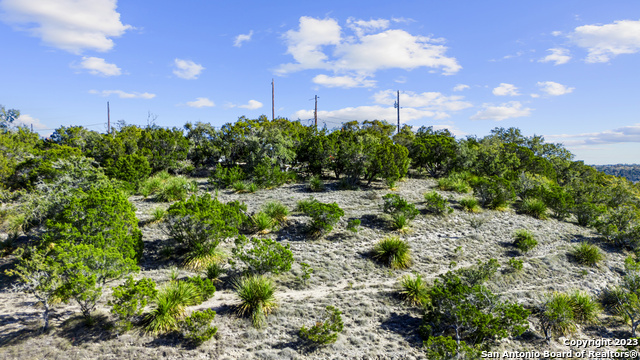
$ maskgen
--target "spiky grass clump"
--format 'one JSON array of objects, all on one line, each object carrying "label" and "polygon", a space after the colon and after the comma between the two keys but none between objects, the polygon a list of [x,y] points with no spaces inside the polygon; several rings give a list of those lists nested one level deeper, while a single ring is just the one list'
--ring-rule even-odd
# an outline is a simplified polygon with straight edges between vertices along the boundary
[{"label": "spiky grass clump", "polygon": [[597,323],[600,312],[601,314],[601,309],[600,304],[585,292],[577,290],[570,295],[571,304],[573,311],[575,320],[581,323],[586,324],[592,324]]},{"label": "spiky grass clump", "polygon": [[373,258],[378,261],[388,266],[393,269],[401,269],[408,268],[411,264],[411,254],[409,245],[398,237],[394,236],[390,236],[381,240],[374,246],[373,253]]},{"label": "spiky grass clump", "polygon": [[391,224],[393,229],[402,232],[405,230],[409,222],[405,214],[401,213],[396,213],[398,214],[392,214],[392,220]]},{"label": "spiky grass clump", "polygon": [[201,300],[200,290],[192,283],[183,281],[171,281],[168,285],[159,291],[155,299],[156,307],[147,316],[144,321],[146,331],[152,334],[159,334],[177,330],[180,322],[184,317],[186,313],[186,307],[199,303]]},{"label": "spiky grass clump", "polygon": [[253,275],[241,278],[234,286],[236,292],[241,302],[237,309],[238,314],[242,316],[249,315],[254,327],[259,328],[263,326],[266,320],[267,315],[277,308],[277,303],[275,297],[275,284],[271,279],[261,275]]},{"label": "spiky grass clump", "polygon": [[231,185],[235,192],[242,193],[247,191],[247,184],[243,181],[236,181]]},{"label": "spiky grass clump", "polygon": [[223,253],[217,248],[218,243],[208,242],[206,243],[198,243],[193,245],[185,255],[183,263],[184,268],[192,270],[200,270],[204,269],[213,263],[219,261],[223,257]]},{"label": "spiky grass clump", "polygon": [[313,192],[319,192],[324,191],[325,187],[324,183],[320,177],[321,176],[314,176],[309,179],[309,190]]},{"label": "spiky grass clump", "polygon": [[274,220],[267,214],[261,211],[257,213],[252,217],[254,225],[256,229],[259,233],[265,233],[269,232],[269,231],[274,224]]},{"label": "spiky grass clump", "polygon": [[250,193],[254,193],[258,190],[258,186],[254,183],[253,182],[249,184],[247,190]]},{"label": "spiky grass clump", "polygon": [[157,193],[156,198],[159,201],[166,202],[179,201],[183,200],[187,198],[188,194],[193,193],[197,191],[197,185],[194,180],[189,180],[183,176],[173,176],[166,180]]},{"label": "spiky grass clump", "polygon": [[289,211],[281,202],[277,201],[272,201],[266,203],[263,207],[263,212],[267,214],[270,218],[279,223],[284,223],[289,213]]},{"label": "spiky grass clump", "polygon": [[479,205],[478,200],[474,198],[464,198],[459,201],[460,206],[466,211],[469,212],[473,213],[477,213],[481,211],[481,209]]},{"label": "spiky grass clump", "polygon": [[597,265],[604,257],[597,246],[590,244],[586,242],[582,242],[572,250],[571,254],[575,259],[578,263],[589,266],[593,267]]},{"label": "spiky grass clump", "polygon": [[453,173],[448,176],[444,178],[438,179],[438,189],[445,191],[454,191],[460,193],[469,193],[471,190],[471,186],[470,186],[467,178],[471,175],[467,173]]},{"label": "spiky grass clump", "polygon": [[151,223],[157,223],[162,221],[165,217],[167,213],[166,209],[165,209],[161,207],[157,207],[152,210],[151,215]]},{"label": "spiky grass clump", "polygon": [[402,299],[410,304],[415,306],[419,306],[425,304],[427,300],[427,286],[420,275],[417,273],[415,277],[408,275],[403,276],[400,281],[400,295]]},{"label": "spiky grass clump", "polygon": [[514,237],[514,244],[521,252],[525,253],[529,251],[534,248],[538,244],[534,237],[533,233],[530,232],[524,229],[520,229],[515,232]]},{"label": "spiky grass clump", "polygon": [[223,267],[221,262],[216,261],[208,265],[205,270],[205,274],[207,278],[211,280],[215,283],[220,281],[220,277],[226,272],[226,269]]},{"label": "spiky grass clump", "polygon": [[529,198],[524,199],[520,207],[521,212],[528,215],[541,220],[547,219],[547,206],[544,201],[536,198]]}]

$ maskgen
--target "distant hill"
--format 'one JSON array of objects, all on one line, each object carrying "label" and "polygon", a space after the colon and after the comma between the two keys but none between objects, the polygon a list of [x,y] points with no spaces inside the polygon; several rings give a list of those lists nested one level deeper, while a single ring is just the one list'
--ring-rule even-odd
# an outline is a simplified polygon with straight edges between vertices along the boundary
[{"label": "distant hill", "polygon": [[634,183],[640,181],[640,164],[617,164],[613,165],[593,165],[593,167],[599,171],[603,172],[607,174],[626,178]]}]

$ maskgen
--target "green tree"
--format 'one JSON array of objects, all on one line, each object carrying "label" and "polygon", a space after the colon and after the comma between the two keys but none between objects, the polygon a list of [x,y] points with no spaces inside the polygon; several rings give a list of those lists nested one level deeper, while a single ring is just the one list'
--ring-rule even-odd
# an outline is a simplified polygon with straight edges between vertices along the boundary
[{"label": "green tree", "polygon": [[449,173],[453,168],[457,159],[457,144],[453,135],[447,129],[435,131],[430,127],[421,127],[416,135],[412,148],[411,158],[414,166],[419,168],[423,168],[428,171],[429,175],[433,177],[440,177]]},{"label": "green tree", "polygon": [[13,123],[14,121],[18,119],[20,115],[20,111],[15,109],[7,109],[2,105],[0,105],[0,129],[5,130],[9,128]]},{"label": "green tree", "polygon": [[387,139],[377,147],[375,153],[369,163],[366,170],[366,177],[368,181],[367,186],[377,177],[382,177],[389,186],[392,187],[394,183],[405,176],[408,170],[409,163],[408,150],[402,145],[393,144],[391,140]]}]

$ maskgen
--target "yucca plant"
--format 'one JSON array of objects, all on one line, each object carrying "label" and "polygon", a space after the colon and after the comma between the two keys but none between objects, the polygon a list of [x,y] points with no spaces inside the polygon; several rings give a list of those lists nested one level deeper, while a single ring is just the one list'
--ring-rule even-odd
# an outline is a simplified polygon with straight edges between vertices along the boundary
[{"label": "yucca plant", "polygon": [[183,281],[172,281],[158,292],[155,301],[155,307],[146,317],[144,321],[146,331],[152,334],[158,334],[170,332],[178,329],[179,322],[183,319],[186,314],[186,307],[196,304],[201,300],[200,290],[192,283]]},{"label": "yucca plant", "polygon": [[412,305],[417,306],[425,304],[427,297],[427,286],[420,275],[416,273],[415,277],[408,275],[403,276],[400,281],[401,290],[400,291],[400,295],[402,299]]},{"label": "yucca plant", "polygon": [[520,211],[525,214],[529,215],[537,219],[543,220],[547,218],[547,205],[542,200],[535,198],[528,197],[523,200],[520,207]]},{"label": "yucca plant", "polygon": [[593,267],[597,265],[604,257],[597,246],[590,244],[586,242],[582,242],[572,250],[571,253],[577,262],[581,264]]},{"label": "yucca plant", "polygon": [[324,191],[325,186],[320,176],[314,176],[309,179],[309,187],[310,191],[315,192],[319,192]]},{"label": "yucca plant", "polygon": [[392,222],[391,222],[393,229],[398,230],[402,233],[405,229],[409,222],[409,221],[405,215],[406,214],[399,213],[395,214],[392,214]]},{"label": "yucca plant", "polygon": [[277,308],[277,303],[274,295],[276,290],[274,282],[270,279],[261,275],[251,275],[240,279],[234,286],[236,293],[240,299],[241,303],[236,310],[240,316],[249,315],[254,327],[259,328],[263,326],[266,320],[267,315]]},{"label": "yucca plant", "polygon": [[211,264],[220,260],[223,255],[221,251],[217,247],[217,242],[206,242],[204,243],[195,243],[191,248],[190,247],[185,255],[183,263],[183,267],[187,269],[196,270],[204,269]]},{"label": "yucca plant", "polygon": [[157,207],[152,210],[151,215],[151,223],[156,223],[162,221],[165,217],[167,213],[166,209],[165,209],[161,207]]},{"label": "yucca plant", "polygon": [[279,223],[282,223],[286,221],[286,218],[289,213],[289,211],[281,202],[277,201],[272,201],[266,203],[263,207],[262,211],[267,214],[270,218]]},{"label": "yucca plant", "polygon": [[398,237],[390,236],[381,240],[374,246],[373,253],[373,258],[378,261],[388,266],[393,269],[403,269],[409,267],[411,264],[410,246]]},{"label": "yucca plant", "polygon": [[237,181],[232,184],[232,189],[233,187],[234,191],[241,193],[246,191],[247,189],[247,185],[245,182],[241,181]]},{"label": "yucca plant", "polygon": [[570,294],[570,301],[573,311],[575,320],[581,323],[586,324],[592,324],[597,323],[599,314],[600,314],[601,310],[600,304],[585,292],[577,290]]},{"label": "yucca plant", "polygon": [[206,267],[205,272],[206,277],[211,280],[215,283],[220,281],[220,277],[226,272],[226,270],[222,265],[222,263],[218,261],[214,261]]},{"label": "yucca plant", "polygon": [[258,212],[252,217],[254,225],[258,232],[263,233],[267,233],[274,224],[274,220],[267,214],[263,212]]}]

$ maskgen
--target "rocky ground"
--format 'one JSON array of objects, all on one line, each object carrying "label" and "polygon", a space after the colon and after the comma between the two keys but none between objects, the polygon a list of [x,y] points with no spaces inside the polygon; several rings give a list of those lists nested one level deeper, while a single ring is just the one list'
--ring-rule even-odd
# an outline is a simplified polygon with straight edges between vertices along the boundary
[{"label": "rocky ground", "polygon": [[[539,220],[507,210],[470,214],[461,210],[456,203],[463,195],[441,191],[456,211],[447,216],[433,216],[423,211],[411,224],[408,231],[401,233],[390,231],[381,209],[382,196],[392,191],[379,186],[363,190],[338,190],[335,184],[329,181],[326,192],[310,193],[304,184],[290,184],[274,189],[241,194],[221,190],[217,196],[223,201],[238,200],[247,204],[248,212],[257,212],[265,202],[278,200],[293,211],[297,201],[313,196],[321,202],[337,202],[346,214],[332,232],[320,240],[307,239],[303,228],[308,218],[292,211],[286,225],[266,235],[290,246],[296,260],[291,272],[277,277],[279,309],[268,317],[266,328],[255,330],[248,319],[237,316],[232,308],[238,302],[230,287],[223,283],[212,298],[191,310],[211,308],[218,313],[213,323],[218,327],[218,336],[195,349],[185,346],[174,337],[156,337],[134,332],[116,336],[109,332],[110,316],[106,302],[111,296],[108,288],[100,303],[96,325],[88,327],[81,321],[79,307],[71,303],[54,307],[51,330],[44,334],[39,331],[41,310],[34,306],[34,299],[28,295],[11,291],[10,280],[6,276],[0,284],[0,358],[13,359],[260,359],[408,359],[425,358],[417,332],[421,315],[419,309],[404,304],[398,298],[398,279],[406,274],[420,273],[429,281],[447,271],[495,258],[501,265],[500,274],[489,284],[493,291],[508,299],[533,308],[552,292],[579,289],[595,296],[620,280],[625,254],[602,243],[593,231],[570,222]],[[165,246],[171,242],[159,223],[150,223],[152,209],[169,205],[134,196],[130,200],[135,204],[142,228],[145,252],[138,277],[150,277],[160,284],[166,281],[177,264],[166,257]],[[344,331],[335,343],[319,349],[305,348],[296,335],[301,326],[314,324],[322,315],[326,305],[334,305],[343,312]],[[390,270],[371,260],[369,252],[377,241],[392,233],[408,241],[412,249],[413,265],[409,270]],[[521,338],[503,340],[495,350],[542,350],[569,351],[557,338],[550,346],[542,339],[535,317],[531,316],[530,329]],[[605,314],[600,324],[580,328],[569,339],[616,338],[628,336],[628,326]],[[599,245],[606,257],[596,269],[573,263],[568,253],[580,241],[588,241]],[[423,209],[423,193],[435,189],[435,181],[428,179],[408,179],[398,183],[395,192]],[[524,256],[512,246],[514,231],[526,228],[535,234],[539,245]],[[524,260],[524,269],[518,273],[508,272],[507,262],[512,256]],[[300,282],[302,261],[315,270],[307,285]],[[347,219],[360,218],[363,224],[357,234],[345,230]],[[8,269],[15,259],[10,256],[0,259],[0,270]],[[200,191],[210,191],[205,179],[198,179]],[[230,239],[221,246],[229,253],[234,240]],[[194,276],[191,272],[179,269],[179,276]]]}]

